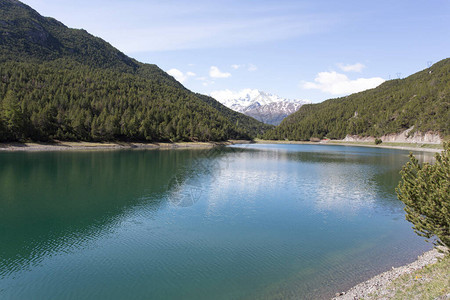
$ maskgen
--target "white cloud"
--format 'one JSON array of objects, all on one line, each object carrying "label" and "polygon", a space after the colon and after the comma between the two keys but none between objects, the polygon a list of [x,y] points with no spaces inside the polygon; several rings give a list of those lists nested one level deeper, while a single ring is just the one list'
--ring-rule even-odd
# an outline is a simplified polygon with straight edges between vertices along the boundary
[{"label": "white cloud", "polygon": [[356,63],[352,65],[346,64],[348,65],[345,65],[341,63],[340,63],[338,64],[337,64],[340,69],[345,72],[361,72],[364,67],[365,69],[365,65],[360,63]]},{"label": "white cloud", "polygon": [[206,77],[197,77],[196,80],[198,80],[202,82],[202,85],[206,87],[206,86],[213,85],[215,82]]},{"label": "white cloud", "polygon": [[253,89],[247,88],[239,91],[232,91],[228,89],[212,91],[210,94],[210,96],[221,102],[232,99],[244,99],[248,97],[250,95],[251,99],[257,97],[260,93],[257,89]]},{"label": "white cloud", "polygon": [[248,68],[247,69],[249,72],[253,72],[257,70],[258,70],[257,66],[256,66],[252,64],[248,64]]},{"label": "white cloud", "polygon": [[189,71],[185,74],[181,71],[175,68],[173,68],[169,70],[168,69],[167,73],[172,76],[178,81],[181,83],[183,83],[189,78],[187,77],[192,77],[196,75],[195,73]]},{"label": "white cloud", "polygon": [[211,66],[210,69],[209,73],[210,77],[215,78],[226,78],[231,77],[231,73],[225,72],[221,72],[217,66]]},{"label": "white cloud", "polygon": [[239,98],[239,92],[234,92],[228,89],[224,89],[226,90],[222,90],[212,91],[209,95],[219,101],[226,101],[224,100]]},{"label": "white cloud", "polygon": [[258,70],[257,66],[253,64],[249,63],[250,64],[235,64],[231,65],[231,68],[235,70],[242,68],[246,68],[248,72],[253,72],[257,70]]},{"label": "white cloud", "polygon": [[190,1],[177,0],[171,1],[133,1],[133,5],[128,5],[128,1],[109,1],[106,7],[102,1],[81,1],[87,5],[80,5],[75,1],[47,0],[23,0],[44,15],[52,16],[62,21],[70,27],[79,28],[84,28],[91,33],[104,39],[127,54],[151,51],[163,51],[187,49],[219,48],[253,44],[261,42],[281,40],[332,30],[334,25],[341,22],[341,16],[336,13],[319,12],[306,10],[303,3],[291,3],[284,5],[280,3],[258,3],[258,5],[249,5],[244,1],[237,1],[231,5],[228,1],[201,1],[201,5],[194,4]]},{"label": "white cloud", "polygon": [[329,93],[335,95],[341,95],[354,93],[369,89],[376,87],[385,81],[384,79],[379,77],[367,78],[359,78],[355,80],[349,79],[345,74],[341,74],[334,71],[330,72],[319,72],[313,82],[304,82],[301,84],[302,88],[307,89],[317,89],[323,92]]},{"label": "white cloud", "polygon": [[187,76],[183,74],[180,70],[173,68],[169,70],[168,69],[167,73],[172,76],[178,81],[181,83],[183,83],[187,78]]},{"label": "white cloud", "polygon": [[188,49],[198,49],[224,47],[228,47],[253,44],[262,42],[282,40],[324,31],[329,25],[330,21],[325,19],[319,20],[309,16],[305,16],[305,18],[289,18],[283,17],[257,18],[231,21],[216,21],[212,23],[198,23],[188,22],[188,24],[161,24],[158,26],[151,26],[125,29],[119,27],[112,29],[107,29],[101,32],[98,30],[92,30],[92,32],[111,42],[115,46],[127,53],[135,53],[149,51],[162,51]]},{"label": "white cloud", "polygon": [[182,19],[178,19],[170,14],[165,21],[135,26],[128,24],[117,18],[117,23],[103,28],[97,28],[101,25],[86,26],[90,31],[106,40],[126,53],[136,53],[150,51],[162,51],[194,49],[220,48],[254,44],[263,42],[284,40],[326,31],[336,22],[335,17],[327,15],[317,19],[317,15],[289,16],[284,15],[276,16],[262,16],[258,14],[251,16],[239,17],[223,20],[224,16],[218,11],[214,11],[217,15],[215,19],[212,14],[201,23],[202,18],[195,14],[188,14]]}]

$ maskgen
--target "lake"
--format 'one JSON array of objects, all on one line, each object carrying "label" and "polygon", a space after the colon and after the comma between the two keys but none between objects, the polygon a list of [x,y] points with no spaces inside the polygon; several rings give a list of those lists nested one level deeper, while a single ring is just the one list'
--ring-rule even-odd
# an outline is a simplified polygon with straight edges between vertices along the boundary
[{"label": "lake", "polygon": [[[399,171],[408,158],[408,151],[374,148],[321,145],[268,145],[252,144],[208,149],[53,152],[0,152],[0,299],[326,299],[382,271],[410,262],[432,246],[416,235],[404,217],[403,204],[396,199],[395,189],[400,179]],[[416,153],[420,160],[429,161],[434,154]]]}]

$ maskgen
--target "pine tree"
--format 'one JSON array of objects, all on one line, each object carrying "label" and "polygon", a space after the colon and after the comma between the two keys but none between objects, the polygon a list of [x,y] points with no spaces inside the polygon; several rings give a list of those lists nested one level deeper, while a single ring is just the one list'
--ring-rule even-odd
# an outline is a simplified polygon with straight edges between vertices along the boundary
[{"label": "pine tree", "polygon": [[443,152],[435,156],[436,160],[435,164],[421,163],[410,153],[410,161],[403,168],[401,172],[402,180],[396,190],[399,199],[405,203],[406,219],[414,225],[413,228],[418,235],[428,238],[437,237],[435,245],[445,246],[450,248],[450,152],[450,143],[445,143]]}]

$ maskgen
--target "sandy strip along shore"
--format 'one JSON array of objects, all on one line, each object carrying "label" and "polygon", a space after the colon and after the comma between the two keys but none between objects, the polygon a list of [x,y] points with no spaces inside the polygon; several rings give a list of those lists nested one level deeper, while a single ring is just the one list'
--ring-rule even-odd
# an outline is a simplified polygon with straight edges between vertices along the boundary
[{"label": "sandy strip along shore", "polygon": [[231,143],[227,142],[194,142],[172,143],[139,143],[111,142],[103,143],[81,142],[57,142],[53,143],[0,143],[0,151],[67,151],[90,150],[109,150],[132,149],[167,149],[190,148],[207,148],[219,145],[227,145]]},{"label": "sandy strip along shore", "polygon": [[349,142],[336,140],[328,141],[313,142],[301,141],[285,141],[263,140],[255,140],[255,143],[260,144],[297,144],[320,145],[352,146],[361,147],[382,148],[393,149],[397,149],[401,150],[414,151],[433,152],[435,153],[440,152],[443,150],[442,146],[438,148],[429,148],[420,144],[411,144],[409,145],[405,143],[401,144],[392,143],[376,145],[372,143],[358,142]]},{"label": "sandy strip along shore", "polygon": [[60,151],[69,150],[73,151],[82,150],[107,150],[130,149],[166,149],[189,148],[202,148],[213,147],[219,145],[244,144],[254,143],[261,144],[300,144],[323,145],[333,145],[350,146],[371,147],[397,149],[414,151],[435,152],[441,152],[443,149],[420,147],[416,145],[408,146],[377,145],[369,144],[338,142],[339,141],[325,142],[311,142],[289,141],[282,141],[260,140],[251,141],[243,140],[231,140],[224,142],[191,142],[169,143],[151,143],[129,142],[106,142],[102,143],[98,142],[65,142],[59,141],[52,143],[0,143],[0,151]]}]

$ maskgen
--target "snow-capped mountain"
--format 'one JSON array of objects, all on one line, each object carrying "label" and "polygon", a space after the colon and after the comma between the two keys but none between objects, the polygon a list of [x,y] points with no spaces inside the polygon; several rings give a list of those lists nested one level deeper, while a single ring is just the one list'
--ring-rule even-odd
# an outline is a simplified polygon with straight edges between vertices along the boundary
[{"label": "snow-capped mountain", "polygon": [[245,114],[265,123],[269,124],[278,125],[287,116],[298,110],[302,105],[312,103],[307,100],[293,100],[287,99],[255,89],[245,89],[238,92],[233,92],[229,90],[217,91],[211,93],[211,96],[226,106],[234,110]]}]

